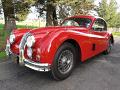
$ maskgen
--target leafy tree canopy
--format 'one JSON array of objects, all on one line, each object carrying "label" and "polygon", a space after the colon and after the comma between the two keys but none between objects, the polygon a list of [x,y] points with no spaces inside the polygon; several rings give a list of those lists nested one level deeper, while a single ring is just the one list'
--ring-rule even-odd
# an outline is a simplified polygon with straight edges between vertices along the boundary
[{"label": "leafy tree canopy", "polygon": [[109,27],[118,27],[119,26],[120,27],[119,25],[120,21],[119,22],[120,15],[117,11],[117,4],[115,0],[111,0],[109,1],[111,2],[107,3],[108,0],[102,0],[99,4],[99,6],[96,11],[97,11],[97,12],[99,16],[104,18],[107,22]]},{"label": "leafy tree canopy", "polygon": [[14,4],[15,2],[14,6],[16,17],[17,19],[21,21],[26,19],[27,16],[29,12],[30,8],[35,2],[35,0],[15,0]]}]

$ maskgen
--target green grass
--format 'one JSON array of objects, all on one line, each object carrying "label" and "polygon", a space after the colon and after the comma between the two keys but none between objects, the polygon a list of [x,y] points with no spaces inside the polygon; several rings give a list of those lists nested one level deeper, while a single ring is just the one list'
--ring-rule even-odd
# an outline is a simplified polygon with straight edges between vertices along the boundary
[{"label": "green grass", "polygon": [[3,30],[4,25],[2,24],[0,24],[0,30]]},{"label": "green grass", "polygon": [[[37,28],[37,26],[31,26],[21,25],[17,25],[17,28]],[[0,30],[3,30],[4,26],[4,24],[0,24]]]},{"label": "green grass", "polygon": [[38,28],[35,26],[29,26],[21,25],[17,25],[17,28]]},{"label": "green grass", "polygon": [[8,36],[7,32],[5,32],[7,33],[3,32],[3,30],[0,30],[0,60],[5,58],[6,56],[4,49],[5,51],[6,40],[7,35]]},{"label": "green grass", "polygon": [[116,36],[120,36],[120,32],[113,32],[113,35]]},{"label": "green grass", "polygon": [[1,51],[3,52],[0,52],[0,60],[6,57],[6,55],[5,51]]}]

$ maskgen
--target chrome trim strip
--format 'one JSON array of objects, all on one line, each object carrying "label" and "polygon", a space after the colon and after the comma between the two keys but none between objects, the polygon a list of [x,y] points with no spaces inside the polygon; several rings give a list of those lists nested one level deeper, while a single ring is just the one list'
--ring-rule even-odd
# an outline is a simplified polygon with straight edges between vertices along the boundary
[{"label": "chrome trim strip", "polygon": [[19,49],[24,49],[26,41],[29,35],[30,36],[32,35],[28,32],[29,33],[24,34],[19,45]]},{"label": "chrome trim strip", "polygon": [[10,49],[10,44],[11,43],[7,42],[5,50],[7,56],[9,56],[13,54],[14,55]]},{"label": "chrome trim strip", "polygon": [[29,33],[24,34],[19,45],[19,61],[22,66],[24,63],[24,50],[27,38],[29,38],[27,37],[32,35],[28,32]]},{"label": "chrome trim strip", "polygon": [[6,50],[5,48],[6,54],[8,57],[11,53],[10,48],[10,44],[7,43],[6,46]]},{"label": "chrome trim strip", "polygon": [[10,55],[16,56],[20,56],[14,53],[10,50],[10,44],[8,42],[6,45],[5,51],[7,56],[12,56]]},{"label": "chrome trim strip", "polygon": [[46,63],[41,63],[35,62],[25,59],[24,60],[24,65],[29,68],[37,71],[47,72],[50,71],[50,64]]},{"label": "chrome trim strip", "polygon": [[24,50],[20,50],[19,57],[19,61],[20,65],[24,65]]}]

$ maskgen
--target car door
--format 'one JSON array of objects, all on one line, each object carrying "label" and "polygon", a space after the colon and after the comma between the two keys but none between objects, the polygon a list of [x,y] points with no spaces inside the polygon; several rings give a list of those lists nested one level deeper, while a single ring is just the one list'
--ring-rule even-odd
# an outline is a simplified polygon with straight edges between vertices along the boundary
[{"label": "car door", "polygon": [[103,51],[103,49],[104,51],[107,46],[107,26],[106,22],[102,19],[98,18],[99,19],[96,19],[92,27],[91,31],[92,37],[91,38],[92,44],[92,48],[93,54],[97,54]]}]

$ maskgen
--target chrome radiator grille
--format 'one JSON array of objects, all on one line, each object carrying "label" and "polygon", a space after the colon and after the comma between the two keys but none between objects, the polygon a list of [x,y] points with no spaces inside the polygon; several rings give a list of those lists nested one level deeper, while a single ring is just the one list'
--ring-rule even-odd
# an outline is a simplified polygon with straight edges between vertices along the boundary
[{"label": "chrome radiator grille", "polygon": [[29,33],[24,34],[21,40],[19,47],[20,50],[24,50],[24,48],[26,41],[29,36],[30,36],[32,35],[28,32]]},{"label": "chrome radiator grille", "polygon": [[29,33],[24,34],[21,40],[19,47],[19,61],[22,66],[24,63],[24,50],[27,38],[32,35],[28,32]]}]

